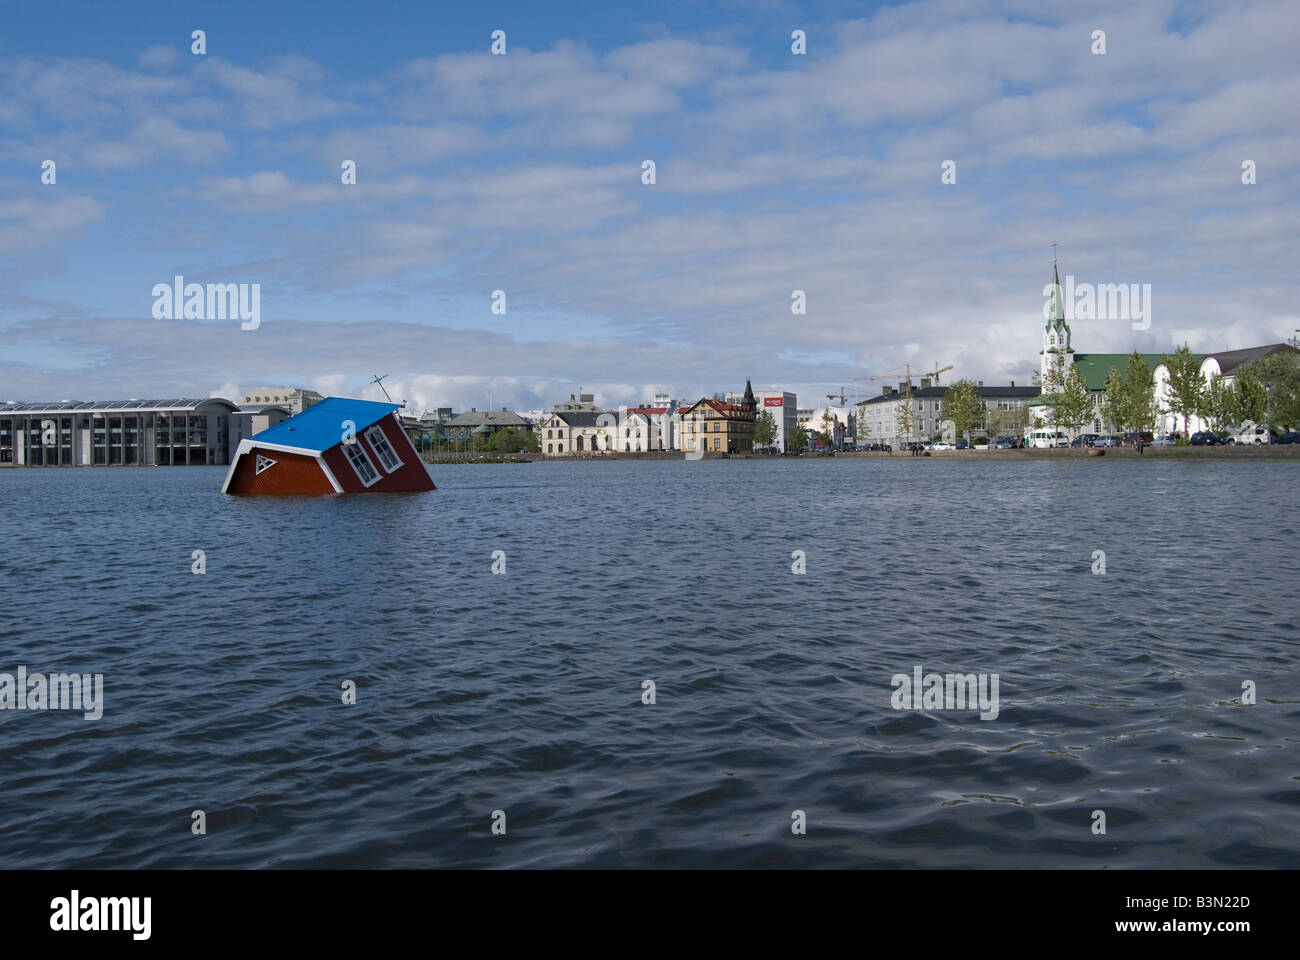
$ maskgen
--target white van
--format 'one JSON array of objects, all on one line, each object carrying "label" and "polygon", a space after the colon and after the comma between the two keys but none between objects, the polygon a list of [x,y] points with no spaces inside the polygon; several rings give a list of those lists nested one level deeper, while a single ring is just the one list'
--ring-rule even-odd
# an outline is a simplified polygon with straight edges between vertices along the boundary
[{"label": "white van", "polygon": [[1256,425],[1255,426],[1247,425],[1227,440],[1228,444],[1266,444],[1271,442],[1271,438],[1265,427]]},{"label": "white van", "polygon": [[1042,430],[1026,433],[1026,446],[1032,448],[1045,448],[1064,447],[1068,446],[1068,439],[1062,431],[1051,431]]}]

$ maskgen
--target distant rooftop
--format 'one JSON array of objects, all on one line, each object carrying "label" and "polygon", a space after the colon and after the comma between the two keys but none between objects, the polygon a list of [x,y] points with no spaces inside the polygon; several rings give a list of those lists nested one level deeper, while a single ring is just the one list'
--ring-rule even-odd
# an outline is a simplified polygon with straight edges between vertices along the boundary
[{"label": "distant rooftop", "polygon": [[5,403],[0,405],[0,413],[40,413],[129,411],[136,412],[165,412],[193,410],[204,404],[215,402],[235,408],[236,404],[228,399],[210,398],[182,398],[135,400],[35,402]]}]

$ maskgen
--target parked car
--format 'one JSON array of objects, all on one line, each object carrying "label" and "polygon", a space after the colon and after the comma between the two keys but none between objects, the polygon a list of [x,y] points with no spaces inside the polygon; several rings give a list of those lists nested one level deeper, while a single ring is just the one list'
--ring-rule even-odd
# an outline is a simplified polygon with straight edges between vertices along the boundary
[{"label": "parked car", "polygon": [[957,441],[955,445],[955,450],[964,450],[969,449],[971,445],[965,439]]},{"label": "parked car", "polygon": [[935,451],[949,451],[954,449],[954,445],[943,441],[936,441],[929,444],[929,449]]},{"label": "parked car", "polygon": [[1191,445],[1195,446],[1216,445],[1223,443],[1218,434],[1210,431],[1199,431],[1191,435],[1190,441]]},{"label": "parked car", "polygon": [[1176,440],[1172,435],[1167,434],[1157,436],[1153,439],[1152,444],[1154,446],[1169,446],[1176,445]]},{"label": "parked car", "polygon": [[1013,438],[1005,437],[1001,437],[996,440],[995,445],[995,449],[1015,449],[1015,442]]},{"label": "parked car", "polygon": [[1262,426],[1255,426],[1252,428],[1247,428],[1236,433],[1229,441],[1229,443],[1238,444],[1266,444],[1270,442],[1270,437],[1266,428]]},{"label": "parked car", "polygon": [[1107,447],[1116,447],[1120,445],[1119,438],[1112,435],[1098,435],[1091,446],[1104,448]]},{"label": "parked car", "polygon": [[1300,432],[1296,431],[1289,431],[1277,437],[1273,442],[1280,444],[1291,444],[1300,442]]},{"label": "parked car", "polygon": [[1143,431],[1134,431],[1126,434],[1121,442],[1125,445],[1136,445],[1139,441],[1145,445],[1153,443],[1154,437],[1151,432]]}]

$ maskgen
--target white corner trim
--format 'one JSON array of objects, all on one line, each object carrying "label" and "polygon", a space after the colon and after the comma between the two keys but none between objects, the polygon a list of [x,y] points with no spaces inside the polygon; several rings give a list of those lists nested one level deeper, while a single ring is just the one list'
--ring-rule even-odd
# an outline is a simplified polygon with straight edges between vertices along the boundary
[{"label": "white corner trim", "polygon": [[322,456],[317,456],[316,461],[332,485],[335,493],[342,493],[343,489],[331,469]]}]

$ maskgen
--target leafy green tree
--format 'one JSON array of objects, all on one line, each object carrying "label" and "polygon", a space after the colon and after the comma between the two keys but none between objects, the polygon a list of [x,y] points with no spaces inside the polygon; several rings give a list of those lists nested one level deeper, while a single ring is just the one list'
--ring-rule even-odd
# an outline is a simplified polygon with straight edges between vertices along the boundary
[{"label": "leafy green tree", "polygon": [[1138,431],[1151,431],[1155,424],[1154,393],[1154,383],[1152,379],[1152,372],[1140,354],[1135,350],[1129,358],[1123,378],[1124,388],[1127,395],[1126,412],[1126,425],[1128,429]]},{"label": "leafy green tree", "polygon": [[1165,355],[1163,360],[1169,371],[1169,390],[1168,411],[1183,420],[1182,432],[1185,440],[1187,436],[1189,420],[1203,411],[1205,383],[1200,374],[1200,363],[1185,344],[1178,348],[1174,356]]},{"label": "leafy green tree", "polygon": [[1067,376],[1060,409],[1057,420],[1077,434],[1083,424],[1092,420],[1095,416],[1096,402],[1093,397],[1077,367],[1071,364]]},{"label": "leafy green tree", "polygon": [[1266,393],[1264,385],[1254,375],[1248,367],[1235,380],[1227,406],[1227,418],[1233,427],[1240,426],[1249,420],[1257,424],[1264,424],[1268,413],[1269,398]]},{"label": "leafy green tree", "polygon": [[990,412],[990,428],[992,436],[1004,436],[1019,437],[1023,435],[1029,423],[1029,411],[1027,407],[1019,406],[1010,409],[1000,410],[994,410]]},{"label": "leafy green tree", "polygon": [[797,427],[791,431],[789,439],[790,449],[795,450],[801,450],[805,448],[808,442],[807,433],[803,427]]},{"label": "leafy green tree", "polygon": [[1220,376],[1215,375],[1205,389],[1202,406],[1202,412],[1211,429],[1217,432],[1226,429],[1232,422],[1235,403],[1235,386]]},{"label": "leafy green tree", "polygon": [[1132,420],[1129,408],[1130,399],[1125,379],[1116,368],[1111,367],[1102,408],[1104,421],[1115,431],[1121,433],[1125,432]]},{"label": "leafy green tree", "polygon": [[772,414],[764,409],[755,422],[753,440],[755,447],[768,447],[774,442],[776,435],[776,423]]},{"label": "leafy green tree", "polygon": [[1049,399],[1052,406],[1052,420],[1055,425],[1068,428],[1076,434],[1081,426],[1093,418],[1096,405],[1091,393],[1077,368],[1072,364],[1067,366],[1061,365],[1060,373],[1051,377],[1052,383],[1060,383],[1060,389]]},{"label": "leafy green tree", "polygon": [[1063,353],[1056,353],[1047,371],[1046,375],[1041,377],[1036,371],[1033,378],[1039,382],[1043,394],[1047,395],[1058,394],[1064,391],[1068,370]]},{"label": "leafy green tree", "polygon": [[911,395],[911,384],[908,380],[895,409],[896,427],[902,442],[910,441],[916,424],[916,412],[913,406]]},{"label": "leafy green tree", "polygon": [[824,446],[828,449],[834,449],[835,444],[836,426],[838,422],[831,407],[828,406],[823,412],[822,417],[823,425],[823,429],[818,435],[821,439]]},{"label": "leafy green tree", "polygon": [[955,382],[946,389],[942,402],[940,414],[941,420],[952,421],[958,439],[967,430],[973,431],[981,425],[984,417],[983,405],[976,391],[976,384],[967,378]]},{"label": "leafy green tree", "polygon": [[[1271,410],[1271,421],[1274,426],[1284,425],[1294,429],[1300,424],[1300,354],[1285,352],[1263,357],[1248,364],[1242,374],[1248,374],[1262,386],[1272,387],[1268,397],[1268,405]],[[1264,419],[1251,418],[1262,424]]]},{"label": "leafy green tree", "polygon": [[505,428],[491,434],[486,446],[489,451],[499,455],[515,454],[525,451],[536,451],[538,446],[536,434],[529,430],[520,430],[513,428]]}]

